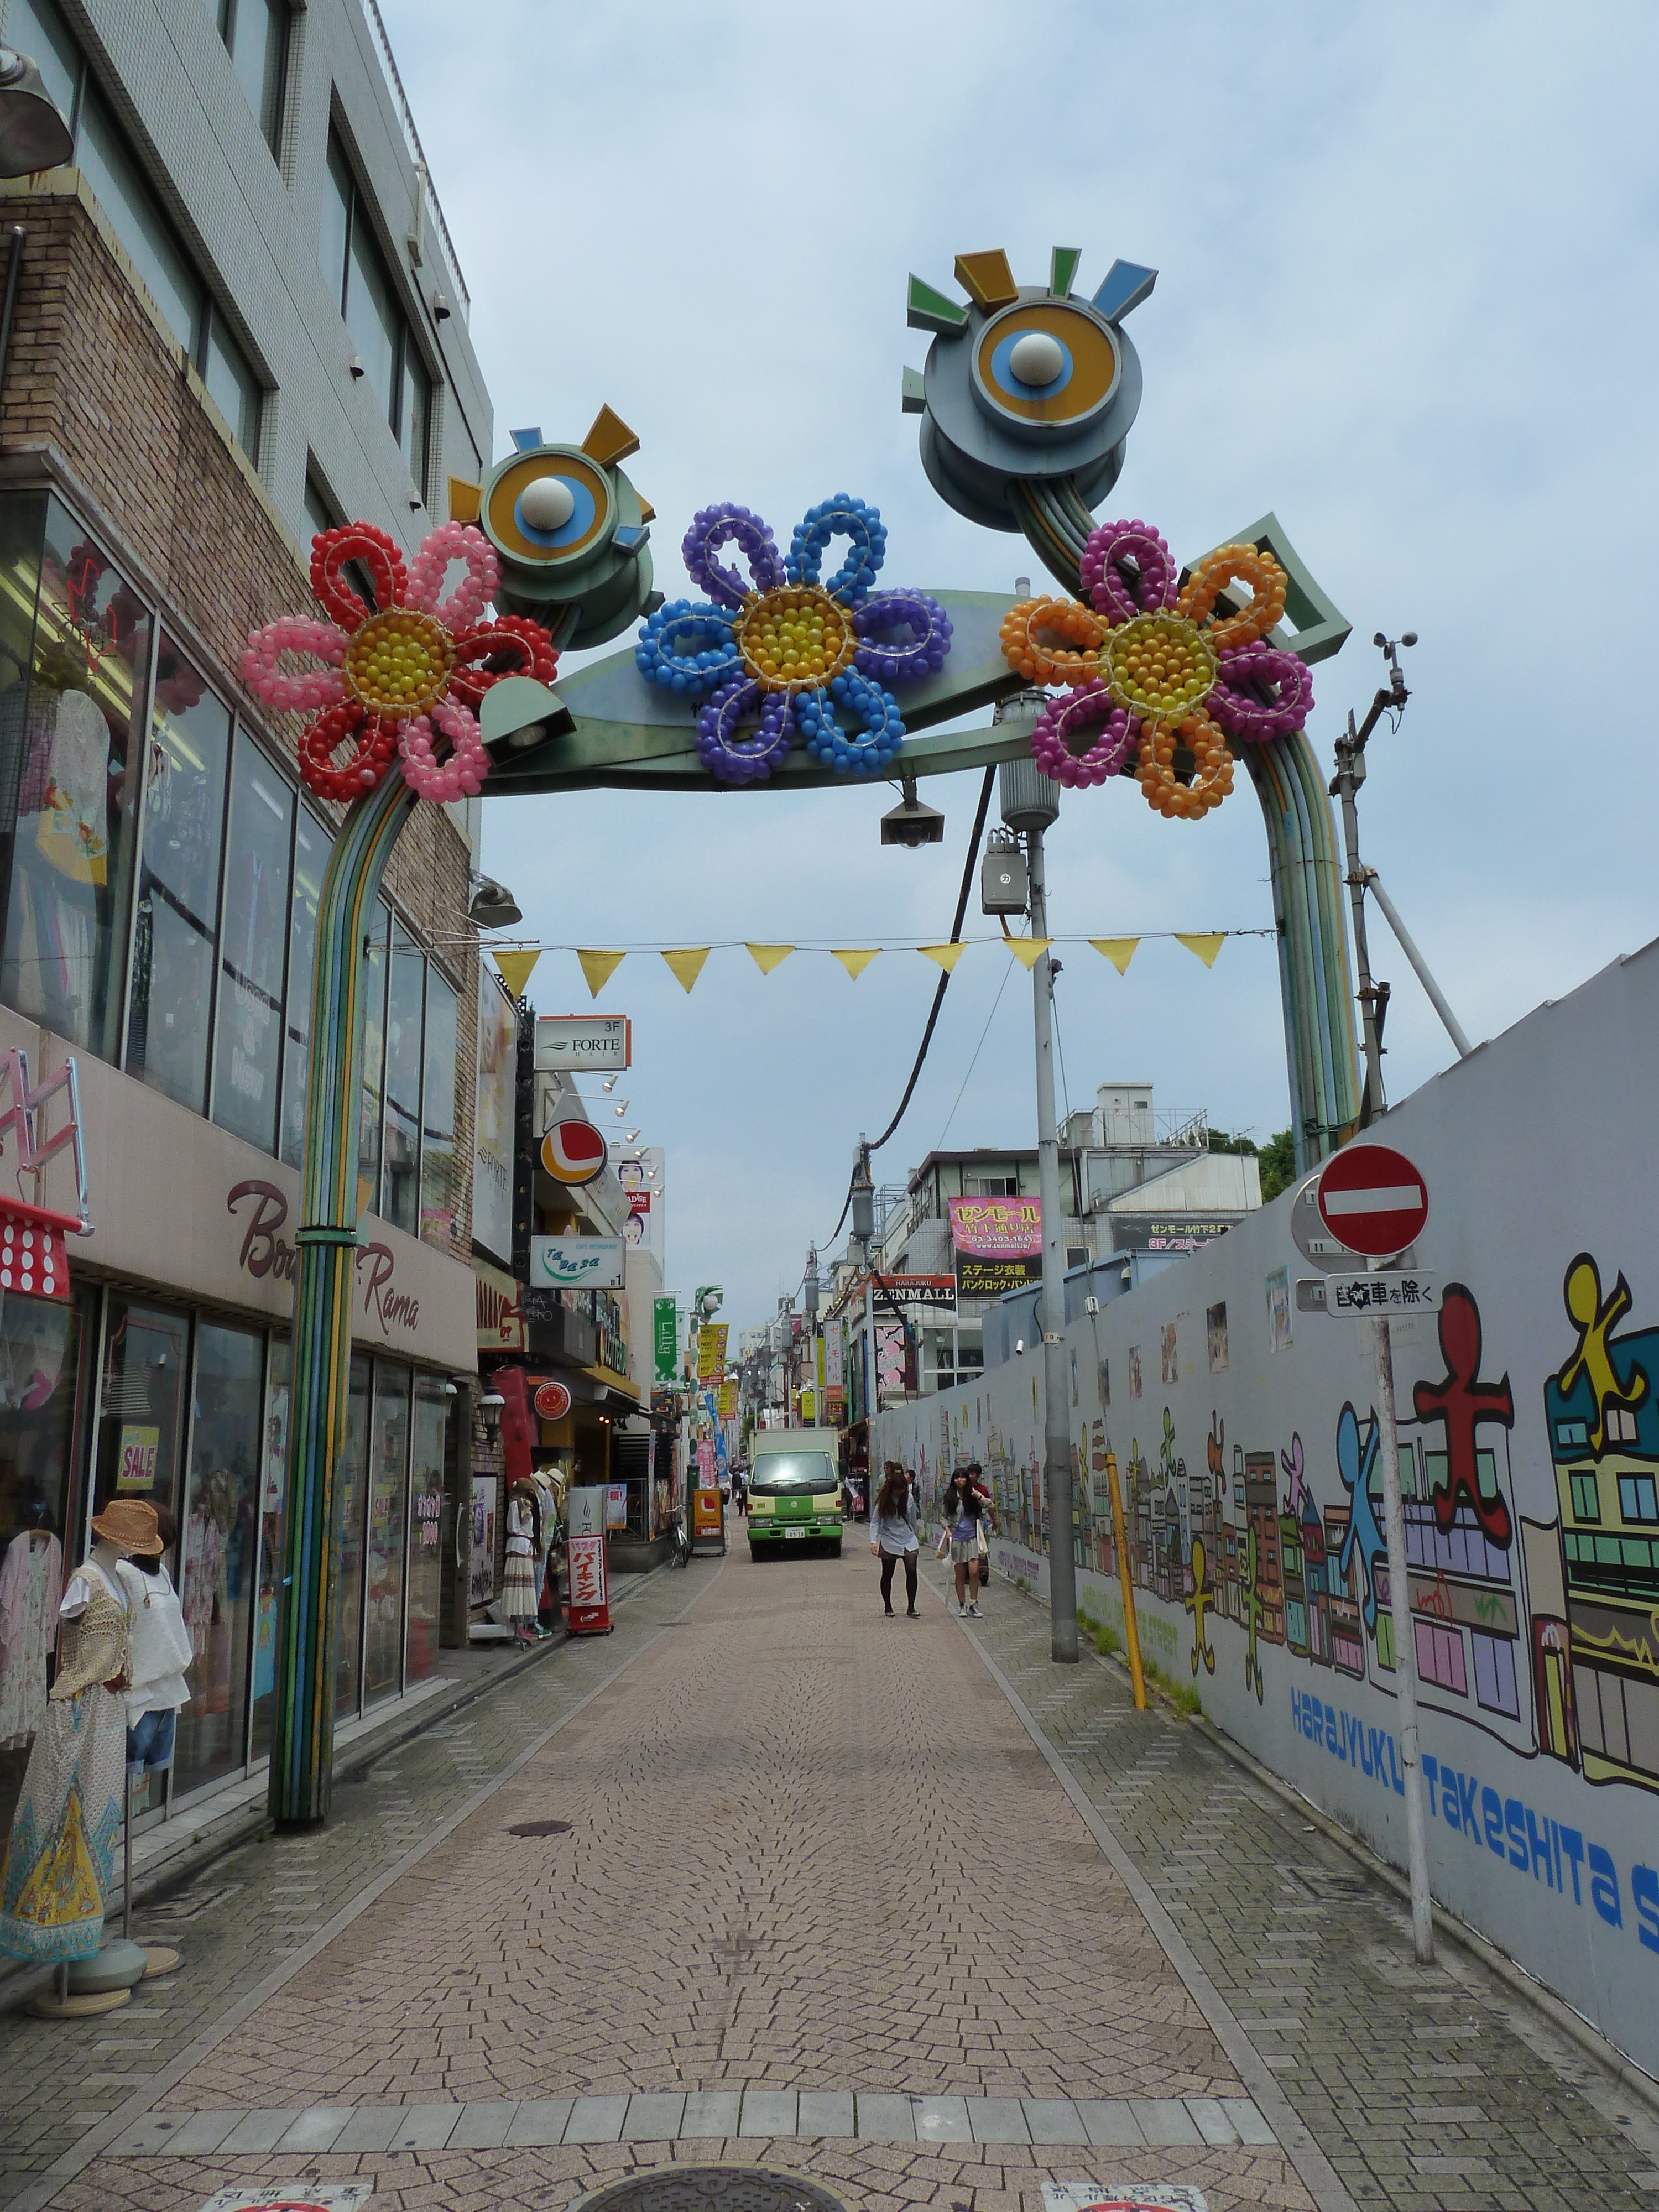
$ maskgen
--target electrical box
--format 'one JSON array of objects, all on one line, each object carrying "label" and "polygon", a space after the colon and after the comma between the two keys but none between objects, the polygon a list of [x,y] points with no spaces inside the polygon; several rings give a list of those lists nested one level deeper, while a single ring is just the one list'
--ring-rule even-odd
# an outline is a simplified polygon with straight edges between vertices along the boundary
[{"label": "electrical box", "polygon": [[981,911],[988,915],[1024,915],[1029,904],[1029,880],[1024,854],[1017,842],[994,840],[988,849],[981,867]]}]

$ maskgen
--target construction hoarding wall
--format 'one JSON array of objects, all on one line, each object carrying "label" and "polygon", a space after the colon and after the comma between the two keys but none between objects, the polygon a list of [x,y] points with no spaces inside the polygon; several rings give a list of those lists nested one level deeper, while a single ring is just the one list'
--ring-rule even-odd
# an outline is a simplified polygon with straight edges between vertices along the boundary
[{"label": "construction hoarding wall", "polygon": [[[1645,1146],[1659,1096],[1659,947],[1650,946],[1476,1051],[1389,1114],[1385,1137],[1425,1175],[1432,1210],[1416,1259],[1442,1282],[1443,1310],[1392,1325],[1433,1891],[1654,2073],[1659,2071],[1659,1194]],[[1109,1453],[1121,1475],[1142,1646],[1250,1752],[1402,1867],[1406,1845],[1393,1666],[1398,1620],[1388,1580],[1370,1323],[1296,1310],[1295,1279],[1311,1272],[1291,1243],[1288,1194],[1216,1242],[1066,1329],[1080,1609],[1122,1628],[1106,1469]],[[998,1501],[997,1567],[1047,1595],[1042,1362],[1028,1354],[988,1372],[980,1386],[912,1402],[882,1416],[879,1456],[901,1456],[933,1495],[942,1468],[977,1459]]]}]

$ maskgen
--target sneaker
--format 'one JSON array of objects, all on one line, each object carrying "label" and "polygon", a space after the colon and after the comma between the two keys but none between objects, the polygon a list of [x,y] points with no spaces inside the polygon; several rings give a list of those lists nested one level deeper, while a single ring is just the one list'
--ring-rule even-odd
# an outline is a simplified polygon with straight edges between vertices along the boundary
[{"label": "sneaker", "polygon": [[969,1615],[974,1617],[979,1617],[981,1609],[976,1601],[969,1603],[966,1609]]}]

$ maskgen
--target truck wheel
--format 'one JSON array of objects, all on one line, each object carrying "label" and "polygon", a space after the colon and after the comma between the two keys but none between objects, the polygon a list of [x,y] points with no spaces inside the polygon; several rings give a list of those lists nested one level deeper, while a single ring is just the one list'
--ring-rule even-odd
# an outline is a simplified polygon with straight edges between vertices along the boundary
[{"label": "truck wheel", "polygon": [[752,1543],[750,1547],[751,1563],[760,1564],[763,1557],[763,1548]]},{"label": "truck wheel", "polygon": [[836,1539],[831,1547],[831,1555],[838,1559],[842,1554],[842,1544],[841,1539]]}]

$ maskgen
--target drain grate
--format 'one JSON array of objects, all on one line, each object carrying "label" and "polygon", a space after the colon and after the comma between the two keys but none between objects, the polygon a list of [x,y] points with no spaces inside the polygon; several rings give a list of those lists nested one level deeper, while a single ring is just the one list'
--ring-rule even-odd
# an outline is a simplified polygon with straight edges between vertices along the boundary
[{"label": "drain grate", "polygon": [[631,2175],[598,2191],[583,2200],[580,2212],[847,2212],[842,2202],[818,2184],[795,2174],[750,2166],[714,2165],[667,2166]]},{"label": "drain grate", "polygon": [[514,1837],[527,1838],[539,1838],[571,1832],[571,1824],[567,1821],[550,1820],[524,1822],[510,1826],[507,1832]]}]

